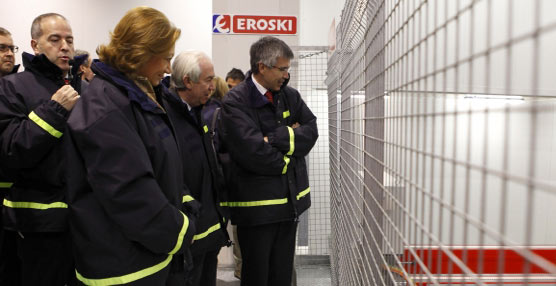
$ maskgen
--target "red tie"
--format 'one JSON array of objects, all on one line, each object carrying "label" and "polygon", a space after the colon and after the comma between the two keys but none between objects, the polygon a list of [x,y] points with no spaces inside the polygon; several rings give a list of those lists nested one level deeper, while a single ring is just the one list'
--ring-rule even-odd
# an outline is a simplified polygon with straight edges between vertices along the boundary
[{"label": "red tie", "polygon": [[264,94],[265,96],[268,100],[269,102],[273,104],[273,96],[271,92],[269,91],[268,91]]}]

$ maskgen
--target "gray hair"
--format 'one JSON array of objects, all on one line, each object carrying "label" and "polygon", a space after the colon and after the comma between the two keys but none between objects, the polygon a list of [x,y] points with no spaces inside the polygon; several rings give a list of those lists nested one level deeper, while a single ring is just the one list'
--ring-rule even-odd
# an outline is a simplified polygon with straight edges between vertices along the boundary
[{"label": "gray hair", "polygon": [[181,52],[174,60],[172,66],[172,70],[171,81],[172,87],[180,89],[186,88],[183,82],[183,78],[187,75],[193,82],[198,82],[201,74],[200,62],[202,59],[206,59],[210,61],[210,57],[203,52],[199,51],[190,50],[190,51]]},{"label": "gray hair", "polygon": [[275,37],[270,36],[266,36],[251,45],[250,50],[250,60],[251,70],[253,74],[259,74],[258,63],[262,63],[266,66],[271,67],[275,65],[278,57],[286,58],[291,60],[294,56],[292,51],[286,43],[279,39]]},{"label": "gray hair", "polygon": [[57,13],[47,13],[45,14],[40,15],[33,20],[31,28],[31,38],[36,40],[37,39],[41,36],[42,36],[43,31],[42,30],[41,24],[44,19],[54,17],[59,17],[66,21],[68,20],[63,16]]},{"label": "gray hair", "polygon": [[3,36],[11,36],[11,33],[6,29],[2,27],[0,27],[0,35]]}]

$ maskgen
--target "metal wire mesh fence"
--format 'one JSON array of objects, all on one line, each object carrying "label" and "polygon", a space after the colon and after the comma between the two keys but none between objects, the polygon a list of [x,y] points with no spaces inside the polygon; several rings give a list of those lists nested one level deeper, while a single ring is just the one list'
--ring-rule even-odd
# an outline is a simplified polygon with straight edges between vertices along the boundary
[{"label": "metal wire mesh fence", "polygon": [[292,62],[291,79],[291,85],[297,89],[308,106],[316,116],[319,133],[319,138],[306,159],[309,173],[312,206],[300,219],[296,248],[297,264],[316,264],[329,263],[330,220],[330,182],[328,126],[328,116],[327,91],[325,82],[328,58],[327,47],[313,46],[302,46],[294,48],[295,58]]},{"label": "metal wire mesh fence", "polygon": [[556,82],[554,78],[556,71],[556,0],[347,0],[338,28],[337,49],[328,61],[328,99],[330,156],[332,285],[458,285],[473,284],[556,285],[556,146]]}]

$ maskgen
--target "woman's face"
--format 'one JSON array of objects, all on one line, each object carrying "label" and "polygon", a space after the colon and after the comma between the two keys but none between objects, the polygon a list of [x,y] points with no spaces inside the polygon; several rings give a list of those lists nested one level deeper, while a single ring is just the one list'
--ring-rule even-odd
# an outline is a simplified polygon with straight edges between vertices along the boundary
[{"label": "woman's face", "polygon": [[147,78],[150,83],[154,86],[158,86],[166,74],[171,74],[171,61],[174,55],[174,46],[167,54],[162,55],[158,55],[152,56],[149,60],[144,66],[139,69],[138,74],[139,75]]}]

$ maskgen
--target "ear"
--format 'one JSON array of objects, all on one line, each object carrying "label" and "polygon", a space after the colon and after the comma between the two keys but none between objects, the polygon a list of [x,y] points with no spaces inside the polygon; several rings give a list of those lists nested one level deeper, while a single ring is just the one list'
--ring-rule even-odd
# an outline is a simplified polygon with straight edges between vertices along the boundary
[{"label": "ear", "polygon": [[182,80],[184,85],[187,89],[192,89],[192,82],[188,75],[185,75]]},{"label": "ear", "polygon": [[35,54],[36,55],[40,54],[40,51],[38,45],[39,45],[37,40],[33,39],[31,41],[31,46]]},{"label": "ear", "polygon": [[264,73],[267,69],[268,67],[262,63],[260,61],[258,64],[257,62],[259,73]]}]

